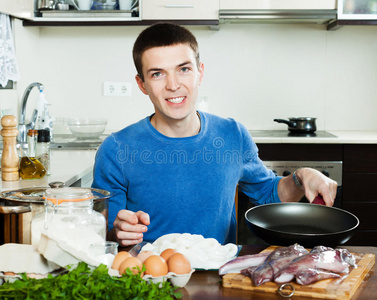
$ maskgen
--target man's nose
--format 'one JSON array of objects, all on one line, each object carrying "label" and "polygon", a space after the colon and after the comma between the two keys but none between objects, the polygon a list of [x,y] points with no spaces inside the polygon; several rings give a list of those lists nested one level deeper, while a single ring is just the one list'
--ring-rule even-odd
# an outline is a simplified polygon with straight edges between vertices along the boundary
[{"label": "man's nose", "polygon": [[167,78],[166,89],[174,91],[180,88],[180,84],[179,81],[178,76],[171,74],[172,75],[168,75]]}]

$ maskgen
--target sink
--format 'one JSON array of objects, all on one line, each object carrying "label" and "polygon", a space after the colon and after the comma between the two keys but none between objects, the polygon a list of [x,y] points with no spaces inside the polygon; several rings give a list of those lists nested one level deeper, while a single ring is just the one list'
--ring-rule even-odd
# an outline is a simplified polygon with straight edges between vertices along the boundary
[{"label": "sink", "polygon": [[[97,150],[100,145],[107,136],[108,135],[101,135],[99,139],[77,139],[71,134],[56,134],[58,135],[54,135],[54,140],[50,144],[50,149],[53,150]],[[0,145],[0,150],[4,149],[3,148],[3,144],[1,140]]]},{"label": "sink", "polygon": [[95,139],[79,139],[74,136],[75,135],[69,134],[56,134],[55,136],[54,134],[53,142],[51,142],[50,147],[51,149],[72,150],[96,150],[107,136],[108,135],[102,134],[99,138]]},{"label": "sink", "polygon": [[100,145],[102,142],[103,141],[96,142],[92,142],[88,141],[90,142],[78,142],[80,143],[74,142],[58,142],[56,143],[54,142],[50,144],[50,149],[53,150],[97,150]]}]

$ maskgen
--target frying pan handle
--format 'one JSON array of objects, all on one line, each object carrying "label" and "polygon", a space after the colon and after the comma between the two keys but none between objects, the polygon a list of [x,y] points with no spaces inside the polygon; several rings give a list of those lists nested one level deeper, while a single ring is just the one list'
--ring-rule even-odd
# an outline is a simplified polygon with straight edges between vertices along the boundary
[{"label": "frying pan handle", "polygon": [[289,127],[295,127],[295,123],[284,119],[274,119],[275,122],[287,124]]},{"label": "frying pan handle", "polygon": [[313,201],[312,200],[312,204],[325,205],[325,203],[321,195],[317,195]]}]

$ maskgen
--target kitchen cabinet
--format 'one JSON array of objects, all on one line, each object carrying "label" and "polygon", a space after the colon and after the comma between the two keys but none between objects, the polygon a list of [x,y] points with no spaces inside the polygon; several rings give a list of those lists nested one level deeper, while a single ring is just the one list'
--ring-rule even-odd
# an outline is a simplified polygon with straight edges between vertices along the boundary
[{"label": "kitchen cabinet", "polygon": [[66,11],[52,10],[45,13],[42,16],[38,15],[37,6],[37,0],[19,0],[17,1],[8,1],[0,3],[0,11],[6,14],[23,19],[23,26],[143,26],[147,26],[161,20],[170,20],[183,25],[219,25],[219,20],[218,14],[219,6],[219,0],[214,0],[201,1],[199,0],[139,0],[139,11],[130,15],[128,13],[115,10],[100,10],[82,11],[72,10]]},{"label": "kitchen cabinet", "polygon": [[360,224],[354,237],[349,241],[348,245],[370,245],[377,246],[377,222],[375,221],[377,210],[377,201],[375,185],[377,181],[377,144],[364,144],[362,145],[354,144],[344,145],[344,152],[343,191],[343,209],[355,214],[360,220]]},{"label": "kitchen cabinet", "polygon": [[335,20],[337,15],[337,0],[306,0],[304,1],[288,0],[283,1],[279,0],[220,0],[220,5],[219,16],[221,21],[229,23],[286,23],[296,24],[301,23],[328,24]]},{"label": "kitchen cabinet", "polygon": [[219,0],[208,0],[204,1],[198,0],[143,0],[142,7],[142,19],[145,20],[218,20]]},{"label": "kitchen cabinet", "polygon": [[283,1],[279,0],[220,0],[220,9],[260,9],[264,10],[279,9],[314,9],[333,10],[337,8],[337,0],[305,0],[301,1],[293,0],[287,0]]}]

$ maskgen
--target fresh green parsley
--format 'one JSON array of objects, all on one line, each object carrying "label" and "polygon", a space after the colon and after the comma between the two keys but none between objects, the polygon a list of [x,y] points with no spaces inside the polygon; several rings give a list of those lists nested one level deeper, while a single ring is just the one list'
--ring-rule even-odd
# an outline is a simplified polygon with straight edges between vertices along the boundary
[{"label": "fresh green parsley", "polygon": [[84,262],[80,262],[76,268],[63,275],[54,277],[50,273],[47,278],[39,279],[34,279],[28,278],[24,272],[21,276],[23,278],[12,283],[7,282],[0,286],[0,299],[24,299],[28,300],[35,299],[75,299],[79,300],[88,299],[107,299],[112,300],[123,299],[147,300],[158,299],[178,299],[182,297],[178,287],[174,287],[170,282],[156,283],[148,282],[141,278],[139,274],[134,275],[129,268],[122,277],[117,277],[108,275],[108,270],[106,266],[102,264],[93,270]]}]

